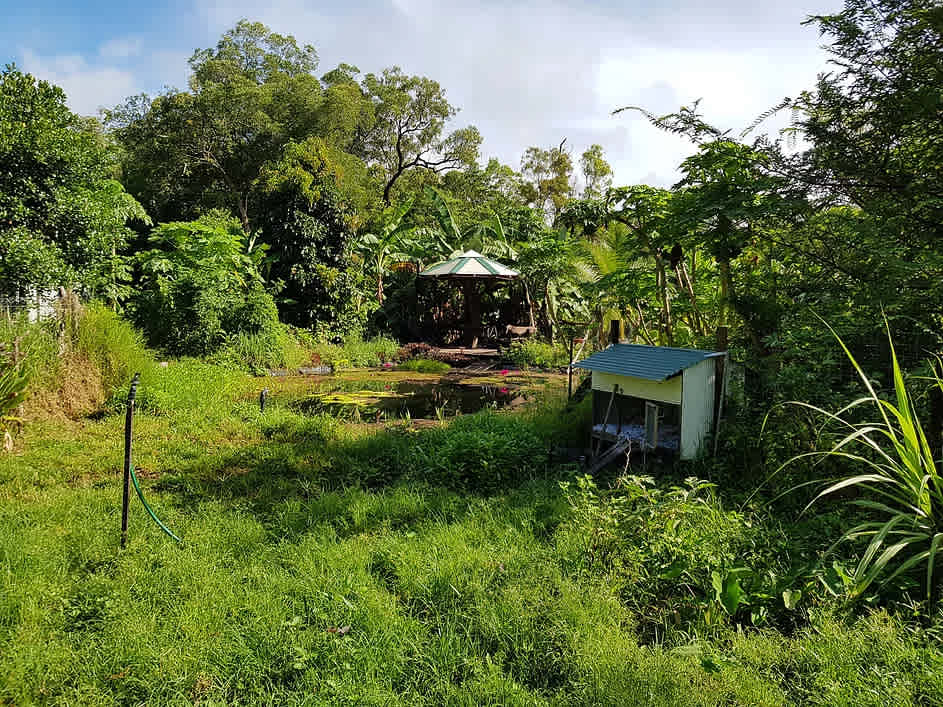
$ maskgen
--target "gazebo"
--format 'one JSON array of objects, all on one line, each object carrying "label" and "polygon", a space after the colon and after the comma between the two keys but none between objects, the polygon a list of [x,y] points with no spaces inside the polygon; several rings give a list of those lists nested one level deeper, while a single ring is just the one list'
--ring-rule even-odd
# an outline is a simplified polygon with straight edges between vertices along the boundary
[{"label": "gazebo", "polygon": [[477,346],[481,328],[481,291],[478,286],[479,281],[509,281],[518,277],[519,273],[494,260],[488,258],[473,250],[469,250],[448,260],[433,264],[418,274],[423,277],[431,277],[455,281],[462,284],[465,302],[465,331],[466,345],[472,349]]}]

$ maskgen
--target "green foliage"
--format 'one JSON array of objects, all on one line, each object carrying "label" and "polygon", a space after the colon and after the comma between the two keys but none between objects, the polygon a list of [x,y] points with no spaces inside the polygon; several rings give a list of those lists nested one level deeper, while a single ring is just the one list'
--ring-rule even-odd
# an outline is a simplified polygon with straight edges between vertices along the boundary
[{"label": "green foliage", "polygon": [[96,122],[80,118],[67,109],[62,90],[8,65],[0,74],[0,162],[5,166],[0,176],[0,294],[11,295],[33,288],[53,288],[60,285],[83,284],[92,294],[105,296],[114,303],[128,294],[123,283],[128,273],[121,252],[132,234],[126,225],[129,221],[150,222],[140,204],[114,179],[114,160]]},{"label": "green foliage", "polygon": [[422,358],[411,358],[396,365],[398,370],[414,371],[424,373],[443,373],[450,370],[451,366],[445,362],[432,359]]},{"label": "green foliage", "polygon": [[143,336],[130,323],[102,305],[93,304],[84,308],[78,317],[74,344],[75,350],[87,358],[101,374],[106,395],[126,387],[135,373],[145,373],[154,368],[155,362],[152,353],[146,349]]},{"label": "green foliage", "polygon": [[530,339],[523,341],[512,342],[506,353],[507,358],[517,365],[526,368],[554,369],[568,366],[570,362],[568,351],[563,343],[552,344],[535,339]]},{"label": "green foliage", "polygon": [[33,322],[24,314],[12,317],[0,316],[0,350],[12,353],[16,352],[17,362],[22,372],[30,381],[33,388],[46,388],[53,385],[60,366],[58,332],[54,322],[50,320]]},{"label": "green foliage", "polygon": [[17,409],[25,399],[29,380],[19,363],[13,360],[11,352],[0,350],[0,434],[0,444],[5,448],[9,435],[9,429],[19,421],[15,416]]},{"label": "green foliage", "polygon": [[308,346],[312,343],[298,331],[284,325],[278,325],[253,334],[239,332],[229,335],[224,346],[210,358],[213,362],[236,369],[241,369],[257,375],[263,375],[268,369],[277,368],[295,369],[310,361],[311,351]]},{"label": "green foliage", "polygon": [[217,214],[209,214],[194,222],[162,224],[153,230],[150,240],[152,249],[140,254],[139,259],[142,273],[140,290],[134,302],[134,317],[147,334],[151,344],[177,354],[210,354],[223,346],[230,335],[241,333],[251,335],[272,332],[279,326],[276,306],[272,297],[264,288],[257,264],[266,250],[261,246],[247,253],[246,239],[237,222]]},{"label": "green foliage", "polygon": [[[575,514],[563,537],[571,561],[591,574],[602,573],[619,589],[621,596],[638,611],[646,631],[665,633],[675,617],[710,628],[726,621],[725,616],[762,626],[794,609],[801,591],[792,585],[795,579],[772,552],[773,543],[783,543],[782,535],[759,524],[756,519],[722,508],[713,484],[688,477],[681,486],[656,485],[652,477],[621,476],[612,490],[601,490],[590,477],[581,477],[562,485]],[[783,592],[790,592],[788,601],[783,598]]]},{"label": "green foliage", "polygon": [[336,164],[338,156],[345,154],[330,147],[319,138],[312,138],[300,144],[288,143],[281,161],[263,167],[263,186],[257,236],[269,249],[264,269],[268,280],[277,283],[279,310],[283,321],[299,327],[351,328],[351,320],[356,317],[355,281],[346,267],[351,247],[353,215],[343,198],[338,185],[342,180],[343,167]]},{"label": "green foliage", "polygon": [[405,75],[399,67],[384,69],[380,75],[367,74],[362,81],[363,92],[373,104],[374,121],[370,129],[363,134],[357,148],[368,163],[376,164],[382,169],[384,176],[383,200],[387,205],[391,205],[393,187],[409,170],[426,170],[434,174],[477,162],[478,152],[482,139],[476,128],[471,126],[443,135],[446,122],[458,112],[448,101],[443,90],[437,82],[426,77]]}]

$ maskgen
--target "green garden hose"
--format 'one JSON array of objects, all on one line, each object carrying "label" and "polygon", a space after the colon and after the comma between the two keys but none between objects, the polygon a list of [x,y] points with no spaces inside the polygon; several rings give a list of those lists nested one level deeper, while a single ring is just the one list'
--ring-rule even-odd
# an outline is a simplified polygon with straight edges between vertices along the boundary
[{"label": "green garden hose", "polygon": [[149,515],[161,529],[165,533],[179,543],[183,541],[171,531],[156,515],[146,501],[144,497],[137,477],[133,465],[130,468],[130,473],[133,484],[139,498]]}]

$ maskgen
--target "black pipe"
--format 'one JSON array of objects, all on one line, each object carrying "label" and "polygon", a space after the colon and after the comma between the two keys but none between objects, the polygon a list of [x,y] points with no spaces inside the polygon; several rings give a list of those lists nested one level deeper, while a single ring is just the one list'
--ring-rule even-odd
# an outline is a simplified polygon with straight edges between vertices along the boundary
[{"label": "black pipe", "polygon": [[621,320],[617,319],[613,319],[610,323],[610,344],[618,344],[620,340],[621,334]]}]

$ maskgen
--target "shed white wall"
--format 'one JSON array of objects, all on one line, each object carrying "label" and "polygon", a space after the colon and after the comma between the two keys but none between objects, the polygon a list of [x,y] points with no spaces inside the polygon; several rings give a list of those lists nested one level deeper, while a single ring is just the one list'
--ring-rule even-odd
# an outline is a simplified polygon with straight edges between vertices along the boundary
[{"label": "shed white wall", "polygon": [[714,416],[714,394],[716,363],[715,358],[708,358],[685,370],[682,375],[677,377],[682,379],[681,428],[680,455],[681,459],[691,459],[697,455],[711,430]]},{"label": "shed white wall", "polygon": [[619,385],[621,394],[653,401],[679,405],[682,401],[682,376],[676,376],[664,382],[660,382],[639,378],[593,371],[592,376],[592,389],[611,393],[615,384]]}]

